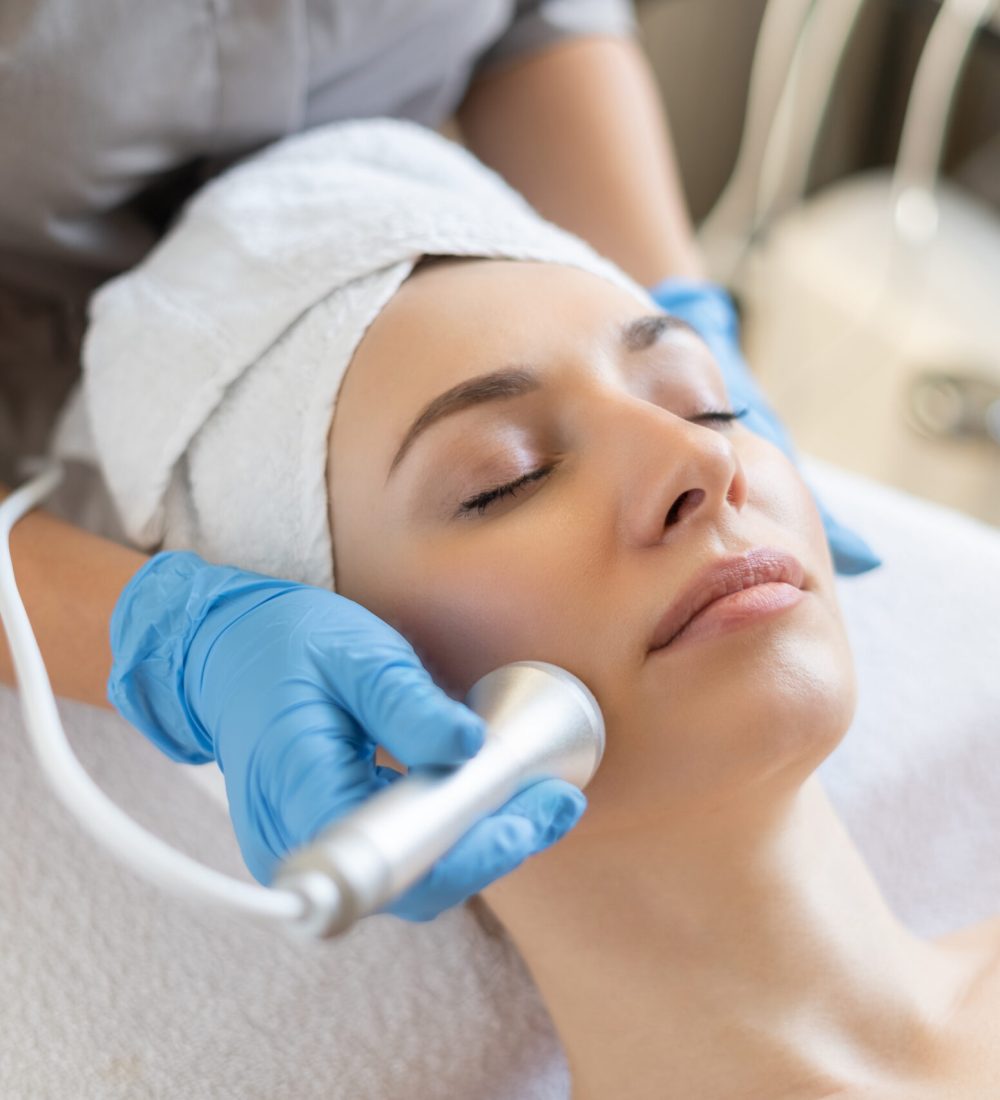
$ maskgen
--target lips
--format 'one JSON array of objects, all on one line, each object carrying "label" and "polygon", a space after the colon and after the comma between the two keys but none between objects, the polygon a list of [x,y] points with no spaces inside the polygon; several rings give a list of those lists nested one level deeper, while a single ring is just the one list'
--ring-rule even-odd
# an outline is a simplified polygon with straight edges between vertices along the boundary
[{"label": "lips", "polygon": [[777,548],[764,546],[742,554],[719,559],[698,573],[658,622],[650,642],[650,650],[665,647],[700,612],[711,603],[725,596],[762,583],[783,582],[802,589],[805,579],[805,572],[801,563],[791,554]]}]

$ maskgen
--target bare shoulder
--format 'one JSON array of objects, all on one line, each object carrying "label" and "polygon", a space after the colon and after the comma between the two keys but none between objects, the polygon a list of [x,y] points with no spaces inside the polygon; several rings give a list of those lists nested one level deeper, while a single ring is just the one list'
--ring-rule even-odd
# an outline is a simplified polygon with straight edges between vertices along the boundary
[{"label": "bare shoulder", "polygon": [[[940,945],[965,955],[969,966],[970,983],[949,1024],[953,1057],[942,1079],[941,1097],[968,1098],[972,1100],[989,1100],[997,1095],[997,1082],[1000,1078],[1000,1048],[996,1041],[996,1022],[1000,1012],[1000,915],[940,938],[936,942]],[[935,1097],[940,1094],[932,1091],[929,1095]]]},{"label": "bare shoulder", "polygon": [[1000,963],[1000,915],[999,915],[937,938],[934,942],[947,949],[967,951],[981,956],[984,969],[995,971]]},{"label": "bare shoulder", "polygon": [[819,1100],[996,1100],[1000,1078],[1000,1045],[996,1040],[996,1022],[1000,1014],[1000,915],[936,938],[933,943],[953,954],[964,977],[965,992],[944,1028],[941,1056],[921,1067],[919,1074],[910,1074],[896,1082],[849,1087],[815,1098]]},{"label": "bare shoulder", "polygon": [[984,1025],[990,1033],[992,1044],[995,1031],[995,1021],[1000,1012],[1000,915],[938,938],[935,944],[957,956],[963,958],[968,977],[968,983],[960,1002],[956,1005],[953,1020],[959,1036],[966,1035],[974,1040]]},{"label": "bare shoulder", "polygon": [[996,1041],[996,1021],[1000,1013],[1000,915],[937,938],[933,943],[953,954],[963,975],[963,991],[950,1019],[943,1023],[941,1051],[921,1069],[919,1075],[891,1086],[856,1089],[837,1096],[837,1100],[995,1100],[1000,1079],[1000,1046]]}]

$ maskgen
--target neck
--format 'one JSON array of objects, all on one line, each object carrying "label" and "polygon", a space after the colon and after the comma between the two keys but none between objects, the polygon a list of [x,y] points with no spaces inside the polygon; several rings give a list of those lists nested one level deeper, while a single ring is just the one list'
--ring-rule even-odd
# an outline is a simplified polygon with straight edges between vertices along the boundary
[{"label": "neck", "polygon": [[893,916],[815,775],[792,792],[758,791],[742,805],[627,833],[592,836],[579,829],[486,890],[485,897],[516,943],[549,1009],[568,1058],[577,1100],[625,1095],[622,1082],[635,1082],[629,1097],[697,1096],[703,1100],[733,1096],[736,1081],[741,1097],[819,1096],[835,1088],[894,1080],[926,1060],[968,979],[950,954],[914,936]]}]

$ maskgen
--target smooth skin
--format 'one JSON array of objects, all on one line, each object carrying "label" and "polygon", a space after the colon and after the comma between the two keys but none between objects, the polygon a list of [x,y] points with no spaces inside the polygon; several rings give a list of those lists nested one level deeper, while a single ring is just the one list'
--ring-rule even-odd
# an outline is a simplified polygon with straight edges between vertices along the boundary
[{"label": "smooth skin", "polygon": [[[671,275],[699,277],[703,272],[672,151],[668,127],[645,54],[632,41],[596,36],[565,41],[487,75],[471,86],[457,117],[470,150],[501,174],[555,222],[587,239],[641,282],[650,284]],[[110,708],[105,692],[112,661],[108,628],[118,596],[148,557],[38,511],[18,523],[12,538],[12,554],[19,585],[55,690],[58,695]],[[0,682],[13,683],[13,670],[5,637],[0,630]],[[9,491],[0,484],[0,498]]]},{"label": "smooth skin", "polygon": [[[675,324],[643,352],[622,346],[619,329],[649,307],[594,275],[553,265],[473,260],[434,263],[418,269],[373,323],[357,350],[339,396],[330,438],[329,490],[338,589],[401,630],[440,683],[458,697],[485,671],[515,658],[552,661],[579,675],[594,691],[608,722],[606,759],[587,791],[589,807],[572,833],[482,893],[517,945],[551,1013],[569,1059],[575,1099],[694,1097],[705,1100],[786,1100],[993,1097],[1000,1072],[994,1029],[1000,996],[997,921],[929,943],[895,919],[814,773],[850,726],[856,703],[855,673],[822,524],[809,490],[783,452],[739,425],[698,421],[704,411],[729,408],[719,369],[698,336]],[[806,568],[805,598],[794,608],[727,634],[649,655],[650,637],[665,608],[706,562],[764,544],[794,553]],[[541,372],[541,388],[465,409],[427,428],[390,475],[393,454],[409,425],[433,398],[455,384],[512,364]],[[552,471],[479,512],[461,508],[478,493],[550,465]]]}]

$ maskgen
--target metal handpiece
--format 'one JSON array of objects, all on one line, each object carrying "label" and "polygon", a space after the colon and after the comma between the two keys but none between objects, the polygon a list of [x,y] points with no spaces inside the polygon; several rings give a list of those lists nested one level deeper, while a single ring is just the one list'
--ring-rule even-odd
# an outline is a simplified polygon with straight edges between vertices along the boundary
[{"label": "metal handpiece", "polygon": [[360,918],[374,912],[415,883],[479,821],[499,808],[523,788],[547,776],[563,779],[583,789],[595,773],[604,752],[604,722],[595,697],[577,677],[549,663],[525,661],[502,666],[476,681],[465,702],[487,721],[486,739],[478,754],[462,764],[407,775],[328,827],[309,845],[292,854],[280,870],[273,885],[302,894],[308,913],[296,926],[308,934],[325,937],[344,932]]}]

